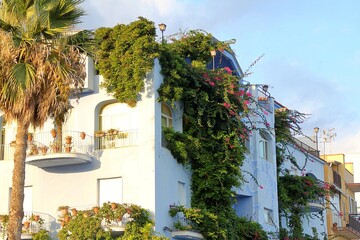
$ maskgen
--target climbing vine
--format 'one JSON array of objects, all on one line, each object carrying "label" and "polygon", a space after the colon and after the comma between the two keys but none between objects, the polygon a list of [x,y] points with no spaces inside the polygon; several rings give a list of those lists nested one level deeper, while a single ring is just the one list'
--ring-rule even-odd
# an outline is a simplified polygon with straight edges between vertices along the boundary
[{"label": "climbing vine", "polygon": [[[286,218],[288,229],[283,228],[286,226],[281,226],[279,239],[319,239],[317,231],[313,227],[313,236],[304,233],[303,224],[303,217],[310,217],[310,213],[308,205],[311,201],[325,200],[321,203],[325,205],[327,199],[325,195],[332,194],[334,188],[329,183],[303,175],[299,176],[291,174],[288,169],[284,167],[285,162],[290,162],[295,168],[304,173],[306,165],[309,159],[309,154],[303,151],[305,159],[304,165],[300,166],[297,160],[293,155],[289,148],[290,145],[297,148],[292,134],[302,134],[300,125],[305,120],[306,115],[293,110],[281,108],[275,112],[275,123],[276,147],[278,174],[278,191],[279,215]],[[324,219],[323,212],[317,214],[320,219]],[[326,235],[326,233],[321,234]]]},{"label": "climbing vine", "polygon": [[[221,42],[214,39],[212,35],[200,30],[193,30],[172,36],[163,44],[155,44],[155,29],[153,23],[143,18],[128,25],[118,25],[111,29],[107,28],[98,29],[96,33],[99,49],[97,63],[97,67],[105,79],[103,87],[117,99],[133,106],[136,104],[137,94],[142,90],[147,71],[151,70],[154,57],[159,57],[161,72],[164,78],[163,84],[158,90],[160,102],[165,102],[174,107],[176,102],[182,102],[184,124],[182,133],[169,129],[165,130],[165,137],[168,142],[167,146],[179,163],[191,166],[192,206],[216,217],[216,224],[218,230],[213,235],[211,227],[215,224],[211,221],[203,221],[197,226],[208,239],[237,239],[241,236],[246,236],[246,239],[266,239],[266,235],[259,225],[248,220],[237,217],[232,207],[236,195],[234,189],[242,184],[244,180],[241,170],[246,150],[245,142],[252,130],[257,129],[259,125],[250,123],[251,115],[262,115],[250,108],[256,103],[248,90],[249,86],[238,77],[242,74],[228,67],[208,70],[206,66],[211,62],[210,50],[217,50],[221,57],[224,50],[230,51],[228,44],[234,41]],[[269,128],[269,123],[263,122],[263,126]],[[257,226],[254,231],[250,231],[253,225]],[[248,226],[248,229],[239,226]],[[266,118],[260,118],[262,122]]]},{"label": "climbing vine", "polygon": [[96,56],[96,66],[100,73],[105,78],[102,86],[120,102],[127,103],[131,106],[135,106],[136,104],[138,93],[143,90],[145,77],[147,72],[151,71],[154,59],[157,55],[157,48],[158,44],[154,41],[156,33],[154,23],[140,16],[138,21],[133,22],[128,25],[120,24],[112,28],[100,28],[96,30],[95,34],[98,50]]}]

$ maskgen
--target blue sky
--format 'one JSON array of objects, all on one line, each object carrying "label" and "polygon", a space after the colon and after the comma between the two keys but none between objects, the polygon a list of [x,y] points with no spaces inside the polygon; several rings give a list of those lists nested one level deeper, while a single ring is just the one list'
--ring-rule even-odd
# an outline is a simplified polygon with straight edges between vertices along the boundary
[{"label": "blue sky", "polygon": [[[128,23],[136,20],[138,16],[142,16],[158,24],[162,22],[168,25],[164,36],[174,34],[180,30],[193,29],[203,29],[212,34],[220,40],[236,39],[238,41],[232,47],[241,66],[245,70],[257,58],[263,54],[266,55],[252,68],[253,74],[246,79],[252,83],[265,83],[270,85],[270,94],[279,102],[291,109],[296,109],[304,113],[310,114],[309,118],[303,126],[304,134],[313,135],[313,128],[317,126],[320,130],[319,136],[323,136],[322,131],[336,128],[331,132],[337,135],[331,143],[326,143],[326,154],[335,153],[351,153],[360,152],[360,117],[357,98],[360,94],[360,35],[360,1],[356,0],[337,1],[333,0],[225,0],[221,1],[189,0],[85,0],[83,6],[88,14],[83,20],[82,28],[95,29],[102,26],[112,27],[118,23]],[[324,144],[319,144],[321,151]]]}]

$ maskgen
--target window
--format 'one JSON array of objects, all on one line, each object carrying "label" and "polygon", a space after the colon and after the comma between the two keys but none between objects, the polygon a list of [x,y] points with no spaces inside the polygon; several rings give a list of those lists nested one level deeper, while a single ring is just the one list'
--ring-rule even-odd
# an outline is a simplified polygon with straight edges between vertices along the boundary
[{"label": "window", "polygon": [[172,127],[172,112],[169,106],[164,103],[162,103],[161,108],[161,119],[162,127]]},{"label": "window", "polygon": [[259,143],[259,157],[266,160],[270,159],[268,157],[268,142],[264,133],[260,131],[259,134],[260,138]]},{"label": "window", "polygon": [[101,110],[100,115],[100,124],[99,129],[104,130],[112,129],[116,129],[122,131],[137,130],[139,123],[139,118],[137,108],[130,108],[127,104],[121,103],[113,103],[104,106]]},{"label": "window", "polygon": [[185,206],[186,204],[186,194],[185,183],[179,181],[178,184],[178,201],[179,205]]},{"label": "window", "polygon": [[[166,127],[172,127],[172,113],[171,109],[167,104],[163,103],[161,105],[161,125],[162,129]],[[162,130],[162,141],[161,143],[163,147],[166,147],[166,140],[164,136],[163,131]]]},{"label": "window", "polygon": [[274,219],[273,214],[273,210],[266,208],[264,208],[264,217],[265,223],[272,224],[274,224],[273,217]]},{"label": "window", "polygon": [[112,178],[110,179],[100,179],[98,180],[99,196],[99,205],[102,207],[103,203],[110,202],[122,203],[122,178]]}]

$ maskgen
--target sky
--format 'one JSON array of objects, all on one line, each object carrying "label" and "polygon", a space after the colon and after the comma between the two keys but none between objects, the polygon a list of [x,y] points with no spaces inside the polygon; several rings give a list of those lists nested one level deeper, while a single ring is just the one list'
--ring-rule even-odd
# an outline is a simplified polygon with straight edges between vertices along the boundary
[{"label": "sky", "polygon": [[[251,69],[252,73],[246,80],[254,84],[268,84],[270,95],[287,108],[309,114],[308,118],[302,126],[305,135],[314,136],[314,127],[319,127],[319,148],[321,154],[350,153],[360,153],[360,113],[356,96],[360,96],[360,0],[354,0],[252,0],[118,0],[85,0],[82,6],[87,13],[80,28],[94,30],[99,27],[112,27],[118,24],[127,24],[136,20],[140,15],[154,22],[156,26],[164,22],[167,26],[164,36],[171,35],[183,30],[202,29],[222,41],[236,39],[236,43],[231,46],[242,69],[246,70],[257,58],[264,54],[260,61]],[[324,138],[329,139],[324,144]],[[159,29],[157,35],[161,36]]]}]

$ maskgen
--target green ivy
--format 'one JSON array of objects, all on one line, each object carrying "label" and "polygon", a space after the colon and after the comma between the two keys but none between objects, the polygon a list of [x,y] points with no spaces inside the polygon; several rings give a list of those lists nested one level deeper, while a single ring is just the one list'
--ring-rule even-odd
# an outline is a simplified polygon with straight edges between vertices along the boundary
[{"label": "green ivy", "polygon": [[100,28],[96,30],[95,37],[98,47],[96,58],[96,66],[100,73],[105,79],[102,86],[120,102],[127,103],[131,106],[135,106],[136,104],[138,93],[144,89],[144,79],[147,73],[152,70],[154,58],[157,56],[157,48],[158,44],[155,41],[156,30],[153,22],[141,17],[140,16],[138,21],[133,22],[128,25],[120,24],[112,28]]}]

